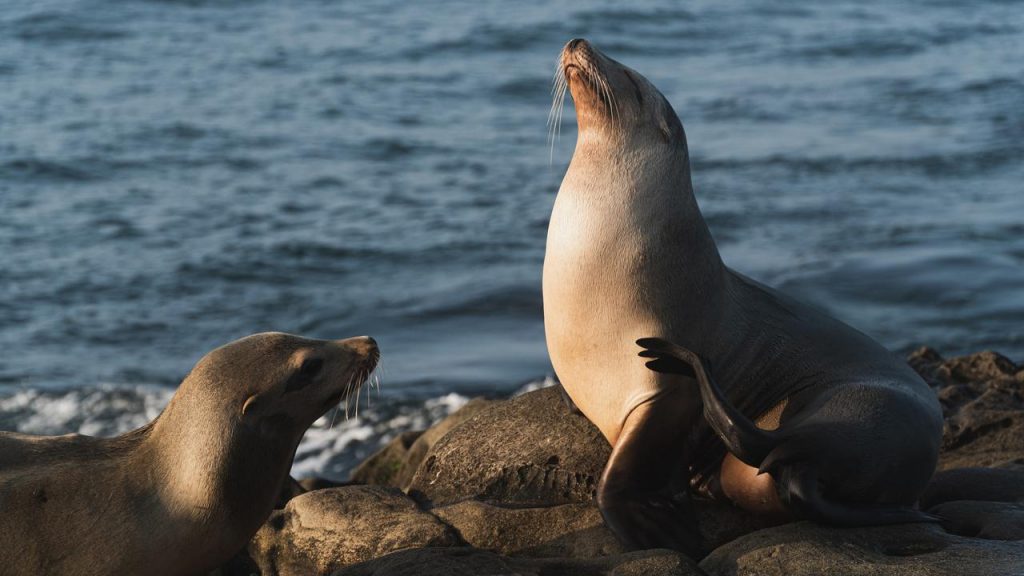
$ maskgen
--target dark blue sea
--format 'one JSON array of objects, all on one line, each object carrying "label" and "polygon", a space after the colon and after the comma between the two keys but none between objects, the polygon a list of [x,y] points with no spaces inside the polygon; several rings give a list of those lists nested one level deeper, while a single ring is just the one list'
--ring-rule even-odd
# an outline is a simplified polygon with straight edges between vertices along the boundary
[{"label": "dark blue sea", "polygon": [[213,347],[256,331],[280,330],[318,337],[375,335],[384,351],[383,392],[363,398],[359,419],[323,418],[306,437],[295,472],[344,477],[352,463],[401,430],[425,425],[477,394],[506,394],[544,382],[551,370],[544,347],[540,277],[548,215],[575,141],[575,120],[568,102],[559,140],[549,147],[546,123],[555,59],[566,40],[581,36],[651,79],[672,102],[688,131],[697,198],[728,265],[822,307],[902,354],[924,343],[949,356],[990,348],[1024,361],[1024,10],[1014,1],[616,2],[105,0],[0,0],[0,428],[39,433],[115,434],[154,418],[193,363]]}]

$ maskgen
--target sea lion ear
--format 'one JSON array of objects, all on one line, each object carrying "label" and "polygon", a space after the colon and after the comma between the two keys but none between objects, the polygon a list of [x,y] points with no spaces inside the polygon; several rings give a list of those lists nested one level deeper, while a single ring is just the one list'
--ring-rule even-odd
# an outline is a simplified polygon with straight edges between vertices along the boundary
[{"label": "sea lion ear", "polygon": [[241,411],[242,417],[249,415],[254,412],[257,411],[261,403],[259,394],[253,394],[247,398],[242,407]]},{"label": "sea lion ear", "polygon": [[666,143],[674,143],[681,139],[685,146],[685,138],[682,124],[671,105],[663,95],[660,99],[660,112],[658,115],[658,127]]},{"label": "sea lion ear", "polygon": [[666,143],[671,143],[673,139],[673,133],[671,128],[668,122],[663,118],[659,118],[659,127],[661,135],[663,139]]}]

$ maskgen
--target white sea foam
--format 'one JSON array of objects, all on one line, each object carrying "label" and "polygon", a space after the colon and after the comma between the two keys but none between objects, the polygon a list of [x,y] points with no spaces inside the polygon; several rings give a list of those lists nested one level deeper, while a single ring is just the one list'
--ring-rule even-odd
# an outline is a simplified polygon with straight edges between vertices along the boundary
[{"label": "white sea foam", "polygon": [[455,392],[418,402],[406,400],[395,402],[384,400],[376,401],[369,407],[361,406],[358,418],[345,419],[343,415],[333,416],[329,413],[317,421],[306,433],[297,451],[292,470],[292,475],[298,478],[316,476],[344,480],[358,463],[403,432],[427,428],[463,406],[470,398]]},{"label": "white sea foam", "polygon": [[171,398],[174,391],[165,387],[150,385],[134,385],[130,386],[103,384],[94,387],[55,391],[35,389],[21,389],[0,396],[0,429],[32,434],[51,435],[75,432],[93,436],[111,436],[123,433],[141,426],[156,417]]},{"label": "white sea foam", "polygon": [[[92,436],[113,436],[139,427],[157,417],[173,395],[174,389],[153,385],[121,385],[104,384],[93,387],[67,390],[22,389],[0,394],[0,429],[31,434],[52,435],[76,432]],[[292,475],[299,478],[313,476],[345,480],[358,463],[405,431],[426,429],[466,404],[471,397],[452,392],[437,397],[421,400],[375,397],[368,406],[364,397],[357,417],[346,418],[343,410],[329,412],[315,422],[305,434],[296,453],[292,469]],[[513,394],[517,395],[554,384],[553,378],[548,377],[525,384]]]}]

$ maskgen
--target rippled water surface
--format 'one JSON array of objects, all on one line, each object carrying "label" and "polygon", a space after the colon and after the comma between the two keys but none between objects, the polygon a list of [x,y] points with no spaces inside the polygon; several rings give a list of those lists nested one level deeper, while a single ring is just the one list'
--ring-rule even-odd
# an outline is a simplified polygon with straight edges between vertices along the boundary
[{"label": "rippled water surface", "polygon": [[[729,265],[822,306],[900,352],[925,342],[950,355],[990,347],[1024,360],[1024,12],[1016,2],[710,2],[571,3],[521,2],[257,2],[86,0],[0,2],[0,424],[35,431],[117,431],[155,409],[201,354],[222,343],[256,331],[281,330],[323,337],[372,333],[385,351],[382,417],[357,430],[355,441],[372,444],[405,425],[388,419],[437,416],[471,393],[508,393],[550,371],[543,342],[540,276],[548,214],[575,140],[575,123],[568,103],[560,141],[550,150],[545,126],[554,61],[564,41],[582,35],[662,88],[687,127],[698,200]],[[315,470],[346,449],[338,427],[307,443]]]}]

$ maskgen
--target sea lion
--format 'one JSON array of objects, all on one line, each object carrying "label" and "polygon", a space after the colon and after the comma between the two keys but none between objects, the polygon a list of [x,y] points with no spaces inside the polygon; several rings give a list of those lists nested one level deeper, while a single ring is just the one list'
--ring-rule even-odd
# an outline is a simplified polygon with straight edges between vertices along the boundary
[{"label": "sea lion", "polygon": [[[576,39],[563,48],[556,88],[556,107],[567,84],[575,104],[579,133],[574,154],[556,198],[549,226],[543,276],[545,331],[550,357],[562,385],[578,409],[598,427],[614,448],[597,490],[597,502],[609,527],[631,548],[670,547],[699,557],[701,551],[688,497],[672,492],[682,479],[704,493],[723,496],[752,511],[845,524],[867,524],[930,519],[912,508],[935,468],[943,423],[937,398],[915,372],[863,333],[725,267],[702,216],[692,190],[686,139],[682,125],[666,98],[640,74],[603,55],[585,40]],[[645,337],[646,353],[638,358],[637,339]]]},{"label": "sea lion", "polygon": [[195,365],[160,416],[141,428],[114,438],[97,438],[73,434],[54,438],[0,432],[0,564],[5,575],[92,575],[141,574],[194,576],[216,568],[241,549],[268,517],[288,476],[294,453],[304,432],[316,419],[358,389],[375,366],[380,354],[373,338],[359,337],[342,340],[316,340],[280,333],[263,333],[240,339],[210,352]]}]

